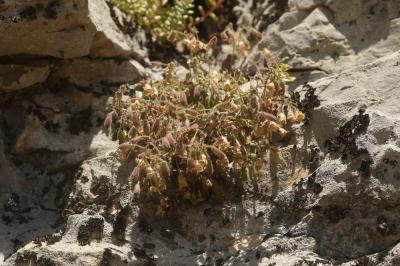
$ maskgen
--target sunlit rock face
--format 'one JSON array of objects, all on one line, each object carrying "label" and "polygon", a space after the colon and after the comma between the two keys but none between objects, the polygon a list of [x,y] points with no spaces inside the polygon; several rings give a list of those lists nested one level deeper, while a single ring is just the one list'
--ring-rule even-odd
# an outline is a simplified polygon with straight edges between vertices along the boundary
[{"label": "sunlit rock face", "polygon": [[[90,83],[101,82],[116,83],[138,81],[143,73],[141,66],[135,61],[142,61],[147,52],[143,46],[145,40],[144,33],[139,30],[130,30],[129,35],[124,32],[124,17],[114,9],[109,7],[104,0],[86,0],[64,1],[59,0],[47,1],[7,1],[0,2],[0,32],[2,37],[0,41],[0,94],[7,93],[40,84],[55,76],[60,79],[66,79],[79,86],[87,87]],[[82,77],[84,73],[87,77]]]},{"label": "sunlit rock face", "polygon": [[[374,0],[363,1],[359,0],[346,1],[328,0],[258,1],[245,1],[236,8],[240,21],[249,26],[253,26],[262,31],[262,39],[253,50],[252,57],[257,57],[262,48],[267,48],[283,61],[288,63],[299,80],[291,87],[293,88],[307,81],[313,80],[332,73],[339,72],[354,65],[366,64],[376,59],[398,50],[398,40],[400,36],[400,2],[395,0],[384,1]],[[281,15],[273,20],[269,19],[268,14],[276,14]],[[286,6],[286,13],[278,12]],[[270,22],[265,27],[265,20]]]},{"label": "sunlit rock face", "polygon": [[[234,8],[240,25],[252,25],[262,32],[262,37],[251,56],[266,48],[289,64],[299,80],[291,85],[309,118],[309,124],[295,128],[297,135],[281,149],[288,167],[279,166],[270,161],[262,189],[263,195],[246,195],[233,201],[176,208],[160,220],[146,215],[145,204],[140,207],[134,199],[128,177],[132,170],[130,165],[120,163],[117,151],[118,144],[103,132],[102,124],[112,105],[114,91],[122,83],[131,82],[130,89],[135,90],[134,84],[151,71],[145,68],[145,48],[139,45],[146,42],[140,31],[134,37],[125,35],[118,26],[117,10],[111,9],[102,1],[7,1],[0,1],[0,137],[0,265],[313,265],[373,265],[388,266],[400,264],[400,215],[398,209],[400,198],[400,90],[400,55],[398,49],[400,3],[394,0],[384,1],[243,1]],[[306,81],[312,81],[306,86],[296,86]]]}]

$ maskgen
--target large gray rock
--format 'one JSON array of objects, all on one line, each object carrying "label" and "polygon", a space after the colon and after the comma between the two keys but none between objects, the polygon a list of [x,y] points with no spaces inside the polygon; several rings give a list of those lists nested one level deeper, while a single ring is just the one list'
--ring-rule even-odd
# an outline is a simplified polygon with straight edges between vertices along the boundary
[{"label": "large gray rock", "polygon": [[238,19],[237,24],[243,26],[244,28],[249,27],[253,27],[262,32],[271,24],[278,20],[281,15],[287,10],[288,6],[288,1],[272,1],[250,0],[239,0],[237,4],[233,9],[233,12],[237,15]]},{"label": "large gray rock", "polygon": [[[242,253],[228,260],[229,265],[255,264],[268,265],[330,265],[397,265],[400,261],[399,245],[400,235],[397,226],[400,221],[398,206],[400,199],[400,128],[399,105],[400,97],[398,85],[400,78],[400,53],[396,53],[369,64],[349,69],[339,74],[315,81],[311,86],[316,88],[316,94],[321,104],[311,112],[312,118],[310,125],[304,132],[304,139],[299,140],[298,146],[314,144],[318,149],[320,159],[315,171],[311,175],[294,176],[290,186],[281,185],[281,190],[273,200],[273,206],[266,216],[270,224],[271,235],[251,251]],[[281,175],[280,179],[286,178]]]},{"label": "large gray rock", "polygon": [[[399,105],[400,97],[398,83],[400,79],[400,53],[396,53],[361,67],[348,69],[340,74],[319,80],[311,84],[315,89],[321,104],[312,114],[312,120],[310,130],[320,148],[326,155],[325,159],[317,169],[314,182],[319,183],[323,190],[303,207],[311,211],[308,215],[307,233],[315,239],[317,252],[323,256],[336,257],[357,258],[392,248],[400,239],[396,226],[400,221],[400,214],[396,211],[400,196],[399,190],[400,186],[400,126]],[[366,113],[359,114],[360,109]],[[286,197],[282,193],[282,199]]]},{"label": "large gray rock", "polygon": [[0,65],[0,93],[11,93],[26,88],[45,83],[48,79],[55,80],[63,80],[75,85],[82,87],[87,87],[98,84],[104,84],[119,85],[125,83],[134,83],[144,78],[148,73],[140,63],[133,59],[120,60],[110,59],[90,59],[86,57],[69,59],[56,62],[51,62],[46,61],[39,63],[26,65],[16,64],[8,64]]},{"label": "large gray rock", "polygon": [[110,103],[108,99],[114,89],[109,86],[105,87],[94,87],[88,92],[70,85],[56,81],[45,88],[37,89],[22,96],[16,95],[10,99],[2,102],[0,110],[0,257],[0,264],[18,248],[36,238],[57,232],[63,223],[63,212],[69,193],[71,185],[74,181],[76,170],[80,163],[91,156],[103,155],[111,150],[115,152],[117,144],[101,132],[101,126]]},{"label": "large gray rock", "polygon": [[86,58],[66,60],[57,66],[57,69],[54,74],[59,78],[65,79],[74,84],[82,87],[86,87],[92,84],[104,83],[113,84],[132,83],[137,82],[144,78],[147,74],[143,66],[135,60],[129,60],[119,61],[111,59],[99,60],[91,60]]},{"label": "large gray rock", "polygon": [[[263,35],[261,40],[253,50],[251,58],[256,57],[262,49],[266,48],[272,51],[275,56],[289,64],[295,75],[299,77],[297,84],[316,79],[331,73],[339,72],[351,66],[365,64],[398,50],[400,35],[400,2],[396,0],[381,1],[377,0],[353,0],[349,1],[325,0],[296,0],[288,2],[288,11],[282,14],[277,21],[269,25],[265,31],[262,27]],[[239,10],[239,20],[246,20],[250,13],[250,25],[260,28],[259,23],[260,17],[255,10],[247,9]]]},{"label": "large gray rock", "polygon": [[23,55],[49,56],[59,58],[73,58],[85,56],[106,58],[115,57],[127,57],[139,52],[138,42],[126,37],[118,28],[111,17],[109,8],[104,0],[79,0],[69,1],[65,0],[25,1],[6,0],[0,3],[0,32],[2,37],[0,41],[0,56]]},{"label": "large gray rock", "polygon": [[[44,83],[50,79],[63,79],[82,87],[87,87],[98,83],[119,84],[129,82],[135,82],[144,77],[145,72],[143,68],[136,60],[143,62],[146,55],[145,50],[142,46],[145,39],[144,33],[117,9],[108,6],[104,0],[85,0],[65,1],[61,0],[35,1],[7,1],[0,1],[0,33],[2,37],[0,41],[0,94],[12,92]],[[125,29],[129,28],[129,32]]]},{"label": "large gray rock", "polygon": [[[54,231],[55,235],[27,244],[6,260],[5,265],[13,265],[17,262],[36,263],[48,261],[58,265],[96,265],[108,263],[112,265],[142,265],[147,262],[159,265],[198,265],[211,264],[234,265],[377,265],[384,266],[397,265],[400,260],[400,235],[397,226],[400,222],[398,207],[400,200],[400,127],[398,83],[400,79],[400,53],[394,53],[372,63],[350,69],[311,83],[321,104],[310,112],[311,116],[310,125],[299,129],[296,148],[291,145],[284,147],[284,155],[289,167],[277,169],[277,179],[269,177],[259,186],[266,187],[266,197],[253,199],[245,197],[239,202],[183,208],[164,220],[154,220],[144,215],[133,200],[128,177],[132,168],[128,165],[120,165],[116,151],[116,143],[110,140],[102,133],[95,133],[90,145],[79,142],[79,137],[85,142],[85,134],[73,138],[59,134],[60,138],[40,133],[36,139],[34,133],[28,134],[27,145],[21,151],[25,156],[44,149],[63,152],[79,157],[79,144],[91,151],[92,157],[83,162],[76,173],[69,195],[65,197],[66,204],[64,210],[67,220],[62,235]],[[83,94],[79,97],[69,96],[75,99],[76,108],[84,110],[92,100],[89,95]],[[62,100],[47,103],[46,109],[57,110],[63,106]],[[64,146],[61,139],[67,137],[72,140]],[[302,95],[306,88],[298,88]],[[44,94],[40,102],[47,102]],[[88,99],[79,101],[84,96]]]},{"label": "large gray rock", "polygon": [[[0,105],[0,264],[9,265],[236,265],[345,265],[388,266],[400,264],[400,238],[398,205],[400,201],[400,95],[398,86],[400,79],[400,52],[386,55],[396,45],[399,3],[395,1],[344,1],[305,0],[287,2],[291,12],[281,15],[279,21],[269,26],[259,48],[267,47],[282,56],[295,67],[317,69],[314,79],[322,75],[328,76],[311,83],[321,104],[306,112],[311,114],[310,125],[297,128],[298,137],[282,148],[288,167],[277,167],[271,159],[269,176],[260,182],[263,197],[244,197],[238,202],[182,207],[164,219],[150,219],[133,199],[128,177],[132,168],[118,161],[117,144],[102,132],[101,125],[111,106],[113,90],[110,85],[131,77],[133,82],[142,75],[144,70],[129,58],[120,63],[114,58],[90,58],[93,50],[105,57],[103,42],[83,46],[79,53],[86,51],[84,57],[56,60],[49,59],[51,72],[45,86],[36,86],[36,90],[14,95]],[[278,10],[274,1],[249,1],[249,9],[260,6],[259,15],[264,17],[267,10]],[[29,80],[33,85],[43,81],[39,78],[22,78],[32,64],[23,64],[24,68],[5,84],[15,86],[13,80]],[[297,88],[305,107],[313,103],[309,87]],[[1,12],[11,12],[27,2],[16,3],[11,10],[4,0],[0,6]],[[44,9],[51,13],[61,9],[53,4]],[[75,2],[54,1],[72,9]],[[336,66],[329,54],[339,52]],[[11,64],[8,58],[2,66],[6,71]],[[103,33],[98,37],[104,41],[110,36]],[[365,47],[359,37],[366,34]],[[377,57],[383,57],[368,64],[363,63]],[[32,57],[10,57],[14,60]],[[122,51],[118,45],[112,52]],[[10,86],[8,90],[21,89]]]}]

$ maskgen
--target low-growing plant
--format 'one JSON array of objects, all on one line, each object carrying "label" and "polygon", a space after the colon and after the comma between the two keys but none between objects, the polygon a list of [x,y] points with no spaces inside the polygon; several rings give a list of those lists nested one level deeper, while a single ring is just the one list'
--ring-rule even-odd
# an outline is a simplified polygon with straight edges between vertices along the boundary
[{"label": "low-growing plant", "polygon": [[[159,81],[147,80],[142,83],[142,91],[136,91],[134,96],[129,96],[130,91],[127,86],[123,86],[116,92],[114,109],[108,114],[104,125],[120,142],[119,151],[121,160],[131,162],[135,165],[130,177],[132,183],[134,196],[144,202],[154,202],[156,207],[154,211],[156,215],[163,216],[171,203],[173,197],[196,204],[205,201],[217,186],[231,185],[241,187],[246,183],[251,190],[258,190],[258,183],[267,177],[268,155],[276,158],[281,164],[285,165],[277,141],[288,137],[288,125],[302,121],[304,117],[291,100],[284,83],[289,77],[285,69],[268,51],[264,51],[264,67],[258,69],[257,74],[251,77],[245,76],[239,69],[221,72],[208,69],[211,65],[209,52],[216,43],[216,37],[208,43],[201,42],[194,34],[187,34],[184,42],[192,54],[188,60],[189,72],[184,78],[176,75],[174,63],[168,64],[165,73],[165,78]],[[223,33],[224,41],[240,47],[236,42],[235,35],[229,31]]]},{"label": "low-growing plant", "polygon": [[122,0],[110,0],[112,4],[113,4],[129,15],[130,15],[144,28],[151,31],[156,39],[161,41],[166,40],[173,42],[180,40],[184,37],[183,31],[195,26],[199,23],[203,22],[206,18],[210,17],[217,20],[217,18],[214,11],[221,7],[224,1],[222,0],[207,0],[204,5],[198,5],[197,9],[200,16],[195,17],[194,14],[195,7],[194,0]]}]

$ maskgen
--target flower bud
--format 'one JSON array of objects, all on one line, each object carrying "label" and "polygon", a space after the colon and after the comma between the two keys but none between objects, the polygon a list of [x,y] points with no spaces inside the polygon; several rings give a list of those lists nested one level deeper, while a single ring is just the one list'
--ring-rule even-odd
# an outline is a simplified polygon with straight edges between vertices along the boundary
[{"label": "flower bud", "polygon": [[163,137],[161,140],[161,146],[166,149],[170,149],[171,147],[170,143],[167,137]]},{"label": "flower bud", "polygon": [[136,182],[139,181],[140,177],[140,169],[137,165],[133,170],[129,178],[130,180],[131,178],[132,182]]},{"label": "flower bud", "polygon": [[262,55],[266,58],[268,59],[273,57],[272,53],[271,52],[271,51],[266,48],[265,47],[262,51]]},{"label": "flower bud", "polygon": [[139,198],[141,191],[140,182],[136,183],[133,190],[133,194],[134,198],[137,198],[135,199]]},{"label": "flower bud", "polygon": [[278,118],[274,115],[270,113],[264,112],[259,112],[258,115],[259,113],[260,117],[266,120],[271,121],[276,121],[277,119]]},{"label": "flower bud", "polygon": [[164,178],[169,178],[171,173],[170,168],[167,162],[163,160],[162,162],[161,160],[160,167],[160,175]]}]

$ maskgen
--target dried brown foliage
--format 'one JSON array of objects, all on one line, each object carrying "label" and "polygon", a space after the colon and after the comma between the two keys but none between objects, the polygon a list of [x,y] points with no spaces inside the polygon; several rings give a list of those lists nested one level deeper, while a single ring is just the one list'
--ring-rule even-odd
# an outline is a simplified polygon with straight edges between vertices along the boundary
[{"label": "dried brown foliage", "polygon": [[[210,64],[208,51],[215,45],[217,39],[213,39],[208,43],[202,43],[192,34],[186,36],[185,42],[192,55],[189,60],[190,72],[183,78],[176,77],[174,65],[170,63],[165,72],[165,78],[160,81],[147,80],[143,82],[143,90],[133,97],[127,96],[128,89],[124,85],[116,92],[114,110],[108,115],[104,126],[109,129],[114,128],[114,133],[120,142],[120,160],[134,163],[135,167],[130,177],[132,184],[134,196],[143,202],[156,202],[155,215],[163,216],[170,204],[171,197],[183,199],[195,204],[205,201],[213,190],[216,183],[240,186],[244,183],[250,183],[255,190],[259,181],[266,178],[267,154],[271,153],[279,159],[282,165],[285,164],[276,141],[288,137],[287,124],[301,122],[305,117],[295,106],[285,88],[284,81],[289,78],[284,67],[265,50],[264,55],[264,67],[258,69],[258,73],[252,77],[247,77],[239,70],[220,72],[204,70],[205,63]],[[245,43],[239,43],[233,30],[223,32],[223,41],[231,43],[245,55],[248,48]]]}]

